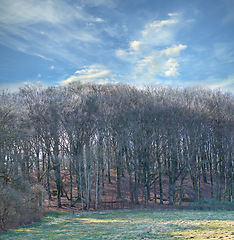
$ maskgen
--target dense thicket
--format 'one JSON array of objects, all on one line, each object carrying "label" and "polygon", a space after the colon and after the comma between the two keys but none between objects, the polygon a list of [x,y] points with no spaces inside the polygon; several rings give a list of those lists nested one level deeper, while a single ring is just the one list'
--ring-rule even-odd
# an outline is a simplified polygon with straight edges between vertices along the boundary
[{"label": "dense thicket", "polygon": [[[13,94],[2,92],[0,96],[0,126],[1,130],[0,145],[1,174],[0,172],[1,194],[8,188],[14,189],[14,182],[20,177],[33,188],[34,184],[43,182],[49,196],[51,198],[51,181],[56,182],[58,207],[61,207],[61,194],[65,194],[69,200],[72,207],[77,202],[81,202],[83,207],[89,208],[91,200],[97,208],[100,201],[100,194],[105,194],[105,185],[111,182],[110,175],[111,170],[116,173],[116,198],[137,203],[143,199],[146,203],[159,195],[159,200],[162,205],[165,200],[170,204],[181,203],[186,195],[192,200],[196,201],[202,198],[200,186],[202,182],[209,182],[210,198],[214,198],[220,201],[233,201],[234,163],[233,159],[234,103],[233,95],[216,91],[197,89],[178,89],[166,87],[151,87],[139,89],[128,85],[87,85],[75,84],[65,87],[44,89],[37,86],[26,87]],[[193,191],[188,194],[185,187],[185,179],[190,179]],[[168,179],[168,192],[164,192],[163,179]],[[128,186],[121,186],[121,180],[125,176],[128,180]],[[123,187],[128,187],[128,196],[123,195],[122,191]],[[63,185],[65,177],[69,184],[69,189]],[[22,198],[22,203],[27,202],[28,197]],[[1,209],[1,220],[5,213]],[[38,199],[38,206],[42,203]]]}]

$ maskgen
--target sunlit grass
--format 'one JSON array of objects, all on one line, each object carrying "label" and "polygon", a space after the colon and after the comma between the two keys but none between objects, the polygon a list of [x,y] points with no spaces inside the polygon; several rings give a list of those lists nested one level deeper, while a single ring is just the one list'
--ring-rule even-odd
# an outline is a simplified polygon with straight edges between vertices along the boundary
[{"label": "sunlit grass", "polygon": [[49,213],[41,222],[12,231],[0,235],[0,239],[86,239],[90,239],[94,240],[99,239],[234,239],[234,211],[164,211],[142,210],[140,211],[114,211],[94,212],[78,213],[73,216],[73,214],[62,212]]}]

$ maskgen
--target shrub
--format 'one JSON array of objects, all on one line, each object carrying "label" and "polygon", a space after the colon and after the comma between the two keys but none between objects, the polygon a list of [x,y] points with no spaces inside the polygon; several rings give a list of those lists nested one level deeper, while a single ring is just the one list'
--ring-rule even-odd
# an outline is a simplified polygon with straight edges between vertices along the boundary
[{"label": "shrub", "polygon": [[0,181],[0,200],[1,198],[0,207],[0,231],[5,231],[11,228],[15,228],[19,226],[33,222],[40,219],[43,213],[43,200],[44,190],[42,186],[38,185],[31,185],[26,181],[23,180],[19,177],[16,178],[9,183],[3,182],[5,181]]}]

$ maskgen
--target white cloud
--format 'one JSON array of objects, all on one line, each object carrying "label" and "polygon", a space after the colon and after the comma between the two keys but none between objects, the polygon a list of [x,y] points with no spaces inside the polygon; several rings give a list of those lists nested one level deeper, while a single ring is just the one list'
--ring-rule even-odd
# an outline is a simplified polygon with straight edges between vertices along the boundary
[{"label": "white cloud", "polygon": [[[134,40],[129,42],[129,48],[125,50],[120,49],[115,52],[118,57],[123,57],[130,56],[136,54],[142,54],[144,59],[148,55],[150,55],[154,48],[159,47],[165,46],[169,45],[174,42],[175,29],[175,25],[179,23],[178,13],[168,13],[170,18],[165,20],[159,21],[154,21],[146,25],[141,33],[141,36],[139,40]],[[187,46],[181,44],[175,45],[164,50],[164,54],[168,56],[172,56],[179,55],[180,51],[186,48]],[[129,57],[128,59],[132,61]]]},{"label": "white cloud", "polygon": [[56,69],[55,68],[53,65],[49,68],[52,70]]},{"label": "white cloud", "polygon": [[166,49],[161,51],[161,53],[165,55],[166,56],[171,57],[178,56],[182,50],[186,49],[187,47],[186,45],[178,44],[180,45],[175,45],[171,47],[166,48]]},{"label": "white cloud", "polygon": [[104,22],[104,19],[98,17],[94,20],[97,22]]},{"label": "white cloud", "polygon": [[146,26],[145,30],[142,33],[143,36],[147,36],[151,34],[156,32],[157,33],[161,31],[163,27],[167,27],[173,25],[174,25],[179,22],[178,21],[177,19],[167,19],[169,20],[156,21]]},{"label": "white cloud", "polygon": [[100,83],[100,84],[109,82],[112,75],[111,71],[107,69],[103,66],[97,65],[93,65],[91,66],[85,67],[81,70],[76,71],[75,74],[71,76],[65,80],[61,81],[60,84],[63,85],[69,84],[74,82],[89,83]]},{"label": "white cloud", "polygon": [[156,76],[157,75],[163,75],[167,77],[175,77],[180,75],[177,69],[179,65],[178,60],[173,58],[166,60],[159,52],[155,51],[156,52],[152,52],[152,54],[138,61],[136,69],[137,75],[142,74],[143,74],[144,77],[146,72],[147,72],[148,77],[152,78]]},{"label": "white cloud", "polygon": [[161,39],[160,36],[161,35],[165,36],[166,35],[170,36],[171,31],[174,30],[171,28],[178,23],[179,23],[179,19],[176,17],[180,16],[178,14],[174,14],[170,13],[168,14],[170,18],[168,19],[159,21],[155,21],[151,23],[146,25],[144,30],[142,32],[143,37],[148,38],[156,37],[155,38],[157,39],[158,36],[160,40]]},{"label": "white cloud", "polygon": [[178,65],[179,67],[178,60],[174,59],[175,58],[170,58],[166,63],[164,66],[166,70],[165,72],[165,76],[168,77],[175,77],[179,75],[180,75],[177,70]]},{"label": "white cloud", "polygon": [[167,70],[165,72],[165,76],[168,77],[175,77],[179,75],[180,75],[177,71],[177,67],[179,66],[178,61],[176,59],[170,58],[166,63],[164,66]]},{"label": "white cloud", "polygon": [[130,41],[128,50],[120,49],[116,51],[116,55],[122,59],[129,61],[130,64],[135,64],[134,71],[135,78],[141,78],[147,81],[147,78],[152,80],[153,78],[164,77],[168,78],[175,77],[180,75],[178,71],[179,63],[177,57],[179,57],[182,51],[188,47],[182,44],[173,44],[176,33],[177,26],[180,22],[178,13],[169,13],[169,19],[164,20],[160,21],[155,21],[146,25],[144,29],[141,33],[141,37],[137,40]]},{"label": "white cloud", "polygon": [[137,64],[136,71],[138,74],[147,72],[148,74],[152,76],[159,72],[161,68],[161,64],[160,59],[157,52],[152,52],[152,54],[143,58],[144,59],[139,60]]},{"label": "white cloud", "polygon": [[169,13],[168,16],[173,17],[178,17],[179,15],[179,13]]},{"label": "white cloud", "polygon": [[131,42],[130,43],[130,49],[134,50],[135,51],[139,51],[142,44],[142,42],[140,41],[133,41]]},{"label": "white cloud", "polygon": [[150,47],[160,47],[170,45],[174,43],[175,41],[175,36],[178,29],[179,24],[181,23],[180,21],[179,14],[169,14],[169,18],[164,20],[158,21],[154,21],[150,23],[145,25],[144,30],[141,32],[142,36],[142,40],[146,46]]},{"label": "white cloud", "polygon": [[116,55],[119,57],[128,55],[129,53],[121,49],[119,49],[116,51]]},{"label": "white cloud", "polygon": [[175,77],[179,75],[180,75],[177,71],[177,69],[172,67],[173,68],[171,68],[165,72],[166,77]]},{"label": "white cloud", "polygon": [[174,59],[175,58],[171,58],[166,62],[165,67],[168,68],[176,68],[174,67],[178,66],[178,60]]}]

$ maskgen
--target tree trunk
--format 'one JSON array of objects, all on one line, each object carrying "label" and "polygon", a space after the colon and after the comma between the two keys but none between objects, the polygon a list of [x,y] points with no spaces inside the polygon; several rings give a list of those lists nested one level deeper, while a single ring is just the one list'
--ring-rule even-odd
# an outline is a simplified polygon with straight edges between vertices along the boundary
[{"label": "tree trunk", "polygon": [[96,175],[95,188],[95,209],[97,210],[99,202],[99,165],[97,161],[96,171]]},{"label": "tree trunk", "polygon": [[138,195],[138,166],[135,166],[135,204],[139,204]]},{"label": "tree trunk", "polygon": [[104,172],[105,170],[103,160],[103,155],[102,157],[101,166],[102,180],[102,194],[104,197],[105,193],[105,176]]},{"label": "tree trunk", "polygon": [[54,166],[55,178],[57,189],[57,207],[60,208],[61,208],[61,179],[60,164],[58,163]]},{"label": "tree trunk", "polygon": [[159,185],[160,199],[160,204],[163,204],[163,192],[162,179],[162,175],[161,162],[159,158],[158,162],[159,176]]},{"label": "tree trunk", "polygon": [[121,170],[119,164],[120,163],[117,163],[116,172],[116,177],[117,191],[117,199],[121,198],[122,197],[121,192]]},{"label": "tree trunk", "polygon": [[214,192],[213,188],[214,190],[213,177],[213,173],[212,158],[210,154],[209,155],[210,172],[210,176],[211,188],[211,199],[215,198],[214,197]]},{"label": "tree trunk", "polygon": [[70,206],[73,207],[73,181],[72,166],[72,158],[70,157],[69,167],[70,181]]},{"label": "tree trunk", "polygon": [[174,203],[174,197],[175,183],[172,178],[173,177],[170,177],[171,174],[169,173],[169,205],[173,205]]},{"label": "tree trunk", "polygon": [[130,171],[129,176],[129,190],[131,203],[133,203],[134,202],[133,189],[132,177],[132,173]]},{"label": "tree trunk", "polygon": [[50,187],[50,172],[51,166],[50,157],[48,154],[48,159],[47,174],[47,188],[49,197],[49,201],[53,200],[52,199]]},{"label": "tree trunk", "polygon": [[82,208],[82,212],[84,209],[83,194],[82,182],[82,178],[81,165],[81,164],[79,160],[78,159],[79,173],[79,183],[80,195],[79,193],[80,196]]},{"label": "tree trunk", "polygon": [[41,180],[40,173],[40,164],[39,159],[40,161],[39,156],[39,149],[37,149],[36,152],[36,164],[37,174],[37,178],[38,184]]}]

